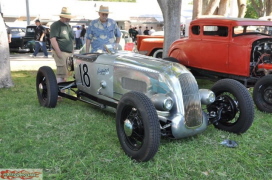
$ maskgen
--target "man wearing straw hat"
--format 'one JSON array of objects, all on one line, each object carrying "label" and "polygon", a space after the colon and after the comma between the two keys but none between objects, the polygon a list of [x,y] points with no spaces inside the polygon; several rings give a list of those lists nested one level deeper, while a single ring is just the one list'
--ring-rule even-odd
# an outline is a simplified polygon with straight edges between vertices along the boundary
[{"label": "man wearing straw hat", "polygon": [[57,78],[57,82],[65,82],[67,77],[68,77],[68,71],[66,65],[66,59],[71,56],[72,56],[73,50],[73,43],[74,37],[73,32],[69,24],[70,19],[75,17],[76,16],[72,16],[70,11],[68,7],[63,7],[61,11],[61,14],[59,14],[60,18],[61,19],[57,21],[52,24],[50,28],[50,39],[52,46],[53,49],[52,54],[54,59],[56,63],[57,69],[56,74]]},{"label": "man wearing straw hat", "polygon": [[112,44],[118,47],[120,41],[121,33],[116,22],[112,19],[108,18],[109,13],[109,8],[106,6],[101,5],[99,11],[98,10],[99,18],[92,21],[89,26],[87,30],[86,43],[86,50],[87,54],[89,51],[90,45],[91,47],[91,51],[92,53],[97,52],[101,52],[105,51],[104,46],[106,44]]}]

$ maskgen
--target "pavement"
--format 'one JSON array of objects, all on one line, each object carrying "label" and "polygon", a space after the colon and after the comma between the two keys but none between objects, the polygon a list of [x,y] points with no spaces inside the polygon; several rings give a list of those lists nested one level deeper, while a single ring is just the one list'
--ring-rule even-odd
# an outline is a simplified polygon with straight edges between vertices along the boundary
[{"label": "pavement", "polygon": [[32,56],[32,53],[10,53],[10,63],[11,71],[18,71],[27,70],[25,71],[32,70],[37,70],[42,66],[49,66],[53,69],[56,69],[56,65],[54,60],[52,57],[52,53],[50,52],[48,52],[48,58],[44,58],[43,52],[39,52],[35,58],[30,57],[31,54]]},{"label": "pavement", "polygon": [[[29,57],[34,53],[15,53],[11,52],[10,55],[10,63],[11,71],[36,71],[42,66],[48,66],[52,68],[52,69],[56,69],[56,65],[54,60],[52,56],[52,52],[49,51],[48,54],[48,58],[44,58],[43,56],[44,56],[43,52],[39,52],[35,58]],[[76,54],[80,52],[77,49],[75,52]]]}]

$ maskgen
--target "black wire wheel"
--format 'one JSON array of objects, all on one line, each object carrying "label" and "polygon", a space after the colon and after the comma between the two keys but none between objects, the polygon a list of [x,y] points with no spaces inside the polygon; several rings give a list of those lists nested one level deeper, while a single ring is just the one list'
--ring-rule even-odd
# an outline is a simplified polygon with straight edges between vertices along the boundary
[{"label": "black wire wheel", "polygon": [[272,75],[267,75],[258,80],[254,87],[253,94],[253,99],[255,103],[257,108],[261,111],[269,113],[272,113]]},{"label": "black wire wheel", "polygon": [[40,105],[46,107],[50,108],[54,108],[56,106],[58,97],[58,87],[55,75],[53,71],[50,67],[46,66],[41,66],[43,67],[40,67],[37,73],[36,80],[36,87],[37,95]]},{"label": "black wire wheel", "polygon": [[222,79],[215,83],[211,89],[215,94],[216,98],[215,102],[207,106],[207,108],[209,115],[209,119],[212,124],[217,128],[226,131],[239,134],[246,132],[252,124],[254,119],[254,106],[253,101],[249,92],[242,84],[237,81],[230,79]]},{"label": "black wire wheel", "polygon": [[149,160],[153,158],[158,150],[160,143],[160,139],[161,135],[160,131],[160,127],[157,113],[154,106],[149,98],[145,95],[143,93],[131,91],[122,96],[122,97],[118,104],[116,118],[116,125],[117,133],[121,146],[126,154],[133,159],[140,162],[144,162]]}]

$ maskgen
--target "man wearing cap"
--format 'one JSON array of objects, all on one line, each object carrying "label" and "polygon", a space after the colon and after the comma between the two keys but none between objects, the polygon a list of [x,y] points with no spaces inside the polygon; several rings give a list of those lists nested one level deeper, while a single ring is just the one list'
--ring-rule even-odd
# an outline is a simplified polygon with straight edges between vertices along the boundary
[{"label": "man wearing cap", "polygon": [[121,34],[120,30],[116,22],[112,19],[108,18],[109,12],[109,8],[106,6],[101,5],[99,11],[98,10],[99,18],[97,19],[92,21],[89,26],[87,30],[86,43],[86,50],[87,54],[89,51],[90,45],[91,47],[91,51],[92,53],[105,51],[104,45],[107,44],[112,44],[116,47],[119,45]]},{"label": "man wearing cap", "polygon": [[65,82],[68,76],[68,71],[66,65],[66,59],[71,56],[72,56],[73,50],[73,43],[74,37],[73,32],[69,24],[70,19],[74,17],[75,16],[72,16],[70,11],[68,7],[63,7],[60,15],[60,20],[57,21],[52,24],[50,28],[50,40],[53,48],[52,55],[56,63],[57,69],[56,74],[57,78],[57,82]]},{"label": "man wearing cap", "polygon": [[34,55],[29,55],[32,57],[36,57],[36,56],[38,53],[40,49],[40,47],[43,51],[45,59],[46,58],[48,58],[48,54],[46,46],[46,42],[45,35],[46,31],[44,27],[41,24],[39,20],[36,20],[35,22],[36,26],[35,31],[35,50],[33,54]]}]

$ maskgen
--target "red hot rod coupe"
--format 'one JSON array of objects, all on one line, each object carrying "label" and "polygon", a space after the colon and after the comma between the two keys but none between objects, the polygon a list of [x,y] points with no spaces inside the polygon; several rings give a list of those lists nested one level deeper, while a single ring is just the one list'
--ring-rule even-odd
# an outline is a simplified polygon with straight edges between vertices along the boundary
[{"label": "red hot rod coupe", "polygon": [[178,62],[188,67],[195,76],[204,76],[214,78],[230,78],[238,80],[247,87],[254,87],[253,94],[254,101],[258,109],[262,111],[272,113],[272,74],[272,55],[271,51],[272,47],[272,22],[263,20],[252,19],[228,18],[200,18],[191,22],[189,29],[189,37],[177,40],[171,46],[169,50],[169,56],[178,60]]}]

